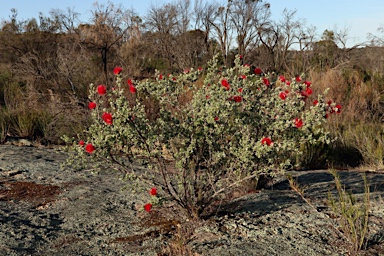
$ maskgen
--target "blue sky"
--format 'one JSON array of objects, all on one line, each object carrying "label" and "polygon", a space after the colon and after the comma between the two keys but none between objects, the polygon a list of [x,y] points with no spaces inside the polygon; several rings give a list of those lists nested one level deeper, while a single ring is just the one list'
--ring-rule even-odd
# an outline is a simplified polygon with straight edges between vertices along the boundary
[{"label": "blue sky", "polygon": [[[346,27],[350,27],[349,33],[348,46],[363,42],[367,40],[367,34],[370,33],[384,37],[376,30],[380,25],[384,25],[384,5],[383,0],[368,0],[364,1],[350,0],[346,1],[336,0],[269,0],[274,19],[279,19],[279,16],[284,8],[291,10],[297,9],[297,18],[302,18],[306,20],[307,25],[313,25],[317,27],[317,32],[320,36],[325,29],[334,29],[335,24],[340,29]],[[19,19],[37,18],[40,11],[48,17],[50,9],[61,9],[65,10],[67,7],[74,8],[75,11],[81,13],[81,20],[87,22],[89,15],[89,11],[93,6],[94,0],[11,0],[0,0],[0,20],[8,19],[11,8],[17,8]],[[158,5],[168,2],[174,2],[175,0],[117,0],[112,2],[117,4],[121,4],[126,8],[132,8],[143,16],[152,4]],[[106,3],[108,0],[99,0],[99,3]]]}]

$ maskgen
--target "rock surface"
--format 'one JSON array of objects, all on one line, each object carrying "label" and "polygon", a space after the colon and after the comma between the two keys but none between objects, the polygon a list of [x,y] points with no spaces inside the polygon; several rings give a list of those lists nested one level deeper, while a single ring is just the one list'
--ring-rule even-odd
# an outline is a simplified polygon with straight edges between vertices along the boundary
[{"label": "rock surface", "polygon": [[[208,219],[198,223],[187,220],[173,204],[167,204],[148,213],[140,209],[149,199],[147,191],[134,193],[124,188],[127,183],[121,180],[121,175],[109,169],[96,176],[89,170],[78,171],[68,168],[59,168],[66,158],[65,152],[55,149],[32,147],[19,147],[8,145],[0,145],[0,255],[196,255],[348,255],[350,244],[341,231],[336,218],[326,206],[327,191],[334,192],[333,177],[325,170],[299,172],[292,173],[300,185],[306,188],[305,196],[312,203],[312,207],[290,189],[286,180],[256,193],[251,193],[232,201],[228,204],[218,205],[217,213]],[[371,209],[367,249],[359,254],[363,255],[384,255],[384,173],[367,173],[371,189]],[[363,193],[363,181],[359,171],[340,171],[342,182],[358,196]]]}]

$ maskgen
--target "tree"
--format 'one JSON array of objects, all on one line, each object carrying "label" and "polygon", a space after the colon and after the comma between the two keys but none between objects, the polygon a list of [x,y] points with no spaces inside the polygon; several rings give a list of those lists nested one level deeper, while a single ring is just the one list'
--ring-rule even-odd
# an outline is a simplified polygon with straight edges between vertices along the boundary
[{"label": "tree", "polygon": [[130,11],[125,10],[121,5],[117,6],[110,2],[105,5],[95,2],[92,12],[91,24],[82,24],[78,27],[77,32],[83,44],[92,49],[99,51],[101,61],[102,71],[104,75],[105,83],[108,83],[109,79],[109,66],[110,62],[109,58],[117,52],[119,46],[128,39],[128,31],[133,22],[133,18],[137,16],[132,10]]}]

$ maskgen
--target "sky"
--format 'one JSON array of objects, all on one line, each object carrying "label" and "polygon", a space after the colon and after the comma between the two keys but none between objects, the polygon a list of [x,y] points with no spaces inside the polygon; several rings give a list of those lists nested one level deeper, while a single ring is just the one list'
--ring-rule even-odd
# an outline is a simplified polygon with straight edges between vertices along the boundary
[{"label": "sky", "polygon": [[[272,16],[275,20],[279,20],[282,12],[286,8],[289,10],[297,10],[296,17],[306,20],[306,25],[311,25],[316,26],[318,35],[321,35],[325,29],[334,30],[336,25],[339,30],[347,28],[349,29],[347,45],[349,47],[366,41],[368,33],[384,37],[377,29],[384,24],[384,4],[383,0],[367,0],[365,1],[357,0],[277,0],[270,0]],[[8,20],[11,13],[11,8],[15,8],[18,12],[18,19],[23,20],[31,18],[38,18],[40,12],[49,17],[49,11],[53,9],[59,9],[66,10],[68,7],[81,14],[80,19],[83,22],[87,22],[95,0],[11,0],[0,0],[0,20]],[[123,7],[134,10],[141,15],[145,15],[151,5],[157,6],[169,2],[175,2],[175,0],[110,0],[115,4],[122,4]],[[107,3],[107,0],[98,0],[99,4]]]}]

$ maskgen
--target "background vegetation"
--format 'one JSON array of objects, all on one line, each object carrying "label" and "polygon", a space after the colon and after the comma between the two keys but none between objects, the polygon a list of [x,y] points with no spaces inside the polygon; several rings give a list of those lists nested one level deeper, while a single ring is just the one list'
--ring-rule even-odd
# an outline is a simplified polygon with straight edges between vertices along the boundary
[{"label": "background vegetation", "polygon": [[26,20],[17,19],[17,10],[12,10],[9,19],[2,22],[0,29],[0,142],[4,143],[9,136],[26,137],[45,144],[60,144],[62,134],[75,135],[89,125],[88,106],[88,87],[89,83],[112,85],[112,69],[118,65],[124,67],[124,78],[140,80],[153,75],[157,69],[162,74],[176,73],[186,69],[203,67],[218,52],[223,65],[231,65],[236,54],[241,54],[243,63],[260,68],[265,72],[273,72],[290,77],[306,73],[306,78],[314,83],[315,94],[331,88],[328,96],[343,105],[342,114],[330,118],[329,129],[339,139],[331,146],[318,145],[309,147],[303,145],[306,154],[298,161],[303,168],[330,166],[357,166],[362,164],[383,167],[384,149],[383,119],[384,109],[384,56],[383,39],[372,35],[368,42],[347,49],[348,29],[325,30],[320,36],[312,25],[308,25],[292,11],[284,10],[279,21],[271,18],[270,4],[264,1],[231,0],[221,5],[213,1],[198,1],[180,0],[168,4],[149,7],[146,16],[141,17],[133,11],[109,2],[104,5],[95,3],[91,10],[91,19],[87,22],[80,21],[80,14],[71,9],[63,10],[53,10],[47,15],[41,13],[39,17]]}]

